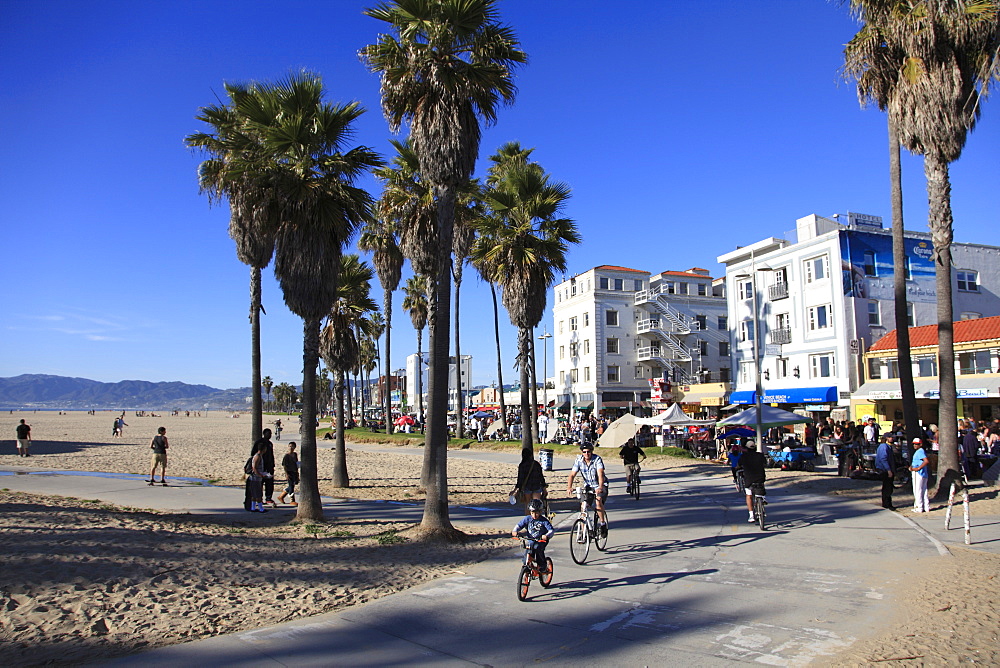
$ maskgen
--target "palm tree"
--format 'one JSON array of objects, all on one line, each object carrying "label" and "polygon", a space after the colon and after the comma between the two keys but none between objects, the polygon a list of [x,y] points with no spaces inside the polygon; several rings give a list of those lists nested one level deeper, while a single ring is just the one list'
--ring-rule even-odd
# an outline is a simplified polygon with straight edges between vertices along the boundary
[{"label": "palm tree", "polygon": [[350,485],[346,462],[344,393],[346,374],[359,364],[360,346],[356,330],[370,329],[364,315],[377,309],[377,305],[370,297],[370,282],[374,274],[371,268],[355,254],[342,256],[338,276],[336,298],[328,314],[321,335],[321,350],[324,361],[334,374],[334,394],[336,421],[335,459],[332,479],[334,488],[346,488]]},{"label": "palm tree", "polygon": [[416,393],[418,418],[423,419],[422,382],[422,333],[427,324],[428,316],[428,282],[425,276],[417,275],[409,278],[404,285],[404,299],[402,305],[403,310],[409,313],[413,326],[417,333],[417,365],[415,389]]},{"label": "palm tree", "polygon": [[454,328],[456,371],[456,437],[464,438],[464,384],[462,374],[462,361],[460,341],[460,293],[465,264],[470,260],[472,246],[475,240],[475,223],[483,214],[484,209],[481,198],[480,185],[475,181],[470,179],[459,200],[459,205],[456,209],[456,221],[453,240],[452,276],[455,284]]},{"label": "palm tree", "polygon": [[[384,292],[383,305],[385,340],[385,374],[386,388],[383,404],[387,433],[392,433],[391,393],[389,389],[389,376],[391,372],[391,341],[392,295],[397,288],[401,279],[401,272],[404,259],[400,250],[393,225],[385,220],[381,220],[369,224],[362,233],[358,245],[360,250],[372,252],[372,260]],[[380,199],[379,207],[381,210],[382,203]]]},{"label": "palm tree", "polygon": [[254,138],[243,131],[247,120],[242,114],[240,102],[252,94],[246,85],[224,84],[230,104],[203,107],[196,118],[212,126],[212,132],[194,133],[184,139],[187,146],[201,150],[209,156],[199,167],[199,186],[212,203],[227,199],[230,206],[229,234],[235,243],[239,260],[250,267],[250,311],[252,371],[251,388],[252,412],[251,441],[260,439],[263,423],[263,409],[260,393],[261,388],[260,315],[262,311],[261,275],[273,256],[276,230],[280,222],[263,179],[246,169],[242,154],[253,148]]},{"label": "palm tree", "polygon": [[569,186],[553,182],[539,165],[524,158],[510,159],[503,152],[492,156],[491,178],[484,196],[491,213],[479,221],[480,236],[472,253],[491,280],[502,287],[501,298],[513,325],[518,328],[518,348],[517,363],[520,370],[522,434],[522,451],[532,455],[533,443],[531,423],[535,421],[531,393],[531,380],[533,332],[545,311],[547,291],[558,273],[566,270],[566,254],[570,245],[581,241],[573,220],[560,216],[570,196]]},{"label": "palm tree", "polygon": [[246,99],[238,101],[239,111],[246,120],[244,132],[255,140],[248,154],[241,157],[248,173],[258,175],[265,181],[269,198],[279,212],[282,223],[276,235],[275,273],[288,308],[303,319],[303,375],[300,447],[301,469],[301,493],[297,516],[300,520],[321,520],[323,515],[319,496],[316,457],[316,374],[319,357],[320,320],[327,314],[336,297],[337,272],[342,248],[371,216],[372,199],[366,191],[353,185],[357,179],[382,163],[376,154],[365,146],[342,150],[353,130],[352,126],[364,110],[356,103],[334,105],[323,101],[324,90],[320,77],[303,72],[275,85],[251,84]]},{"label": "palm tree", "polygon": [[379,4],[364,13],[388,24],[394,34],[382,34],[378,42],[363,48],[360,54],[372,70],[381,74],[382,108],[394,133],[406,122],[409,127],[410,139],[420,162],[420,174],[432,188],[437,205],[434,230],[421,240],[432,252],[435,266],[428,272],[415,265],[414,270],[430,278],[429,329],[430,342],[429,419],[426,432],[425,467],[433,473],[427,492],[421,528],[424,533],[453,538],[460,537],[449,521],[447,498],[447,418],[450,305],[450,260],[457,192],[474,172],[481,136],[480,120],[493,124],[500,103],[512,103],[516,91],[512,76],[514,67],[527,61],[512,30],[500,24],[495,0],[396,0]]},{"label": "palm tree", "polygon": [[274,386],[274,383],[270,376],[266,376],[261,380],[261,385],[265,391],[268,401],[270,405],[271,391]]},{"label": "palm tree", "polygon": [[901,144],[913,153],[923,155],[929,206],[929,222],[936,264],[936,291],[937,295],[940,451],[938,496],[942,495],[959,475],[957,444],[957,398],[954,356],[951,249],[953,221],[950,194],[949,164],[960,157],[969,132],[975,125],[981,111],[981,102],[991,83],[1000,80],[1000,0],[855,0],[851,5],[886,44],[883,52],[896,76],[886,97],[887,107]]},{"label": "palm tree", "polygon": [[285,412],[290,412],[292,405],[297,401],[297,392],[293,386],[283,381],[274,388],[274,392],[275,400],[279,407]]}]

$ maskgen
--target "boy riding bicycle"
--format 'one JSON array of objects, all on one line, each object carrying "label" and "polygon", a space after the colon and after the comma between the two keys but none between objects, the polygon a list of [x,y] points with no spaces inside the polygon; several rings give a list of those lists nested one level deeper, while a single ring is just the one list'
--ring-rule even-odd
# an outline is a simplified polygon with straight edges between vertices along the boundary
[{"label": "boy riding bicycle", "polygon": [[537,569],[542,573],[547,572],[547,563],[545,553],[546,544],[554,534],[554,528],[549,520],[542,515],[542,501],[533,498],[528,505],[529,515],[521,519],[512,532],[512,537],[518,538],[523,531],[528,541],[528,546]]},{"label": "boy riding bicycle", "polygon": [[744,476],[746,503],[749,514],[748,522],[756,522],[753,506],[753,497],[755,492],[760,496],[766,496],[764,485],[766,478],[766,459],[764,455],[756,451],[756,444],[751,441],[744,446],[744,450],[739,459],[738,468],[742,469]]}]

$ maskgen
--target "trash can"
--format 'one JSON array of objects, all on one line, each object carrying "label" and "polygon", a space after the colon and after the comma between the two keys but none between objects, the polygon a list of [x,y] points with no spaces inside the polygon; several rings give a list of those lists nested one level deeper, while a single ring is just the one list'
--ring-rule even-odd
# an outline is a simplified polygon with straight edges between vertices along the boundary
[{"label": "trash can", "polygon": [[543,471],[553,471],[553,457],[554,451],[551,449],[539,449],[539,461],[542,467]]}]

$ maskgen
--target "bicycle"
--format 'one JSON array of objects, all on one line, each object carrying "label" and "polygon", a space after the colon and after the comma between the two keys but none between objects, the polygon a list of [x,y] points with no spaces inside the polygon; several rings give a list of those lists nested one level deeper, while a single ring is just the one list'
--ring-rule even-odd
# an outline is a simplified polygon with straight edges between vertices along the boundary
[{"label": "bicycle", "polygon": [[738,468],[735,473],[735,483],[739,494],[744,495],[746,486],[745,481],[745,477],[743,469]]},{"label": "bicycle", "polygon": [[766,497],[764,494],[763,485],[759,483],[752,483],[749,487],[753,495],[752,504],[756,521],[762,531],[766,529],[766,517],[765,508],[767,504]]},{"label": "bicycle", "polygon": [[627,492],[631,494],[638,501],[640,497],[640,490],[641,484],[640,475],[641,467],[637,462],[636,464],[627,465],[626,468],[628,472],[627,479]]},{"label": "bicycle", "polygon": [[576,488],[576,495],[580,500],[580,517],[574,522],[570,537],[570,550],[574,563],[583,565],[589,555],[591,541],[599,551],[605,551],[607,544],[607,533],[600,531],[595,500],[596,496],[594,490],[588,486],[584,488]]},{"label": "bicycle", "polygon": [[521,543],[524,550],[523,564],[518,577],[517,588],[517,594],[518,600],[523,601],[527,600],[527,595],[531,581],[537,579],[543,588],[548,588],[551,584],[554,571],[553,563],[551,557],[546,557],[546,564],[547,572],[541,572],[534,561],[528,539],[520,538]]}]

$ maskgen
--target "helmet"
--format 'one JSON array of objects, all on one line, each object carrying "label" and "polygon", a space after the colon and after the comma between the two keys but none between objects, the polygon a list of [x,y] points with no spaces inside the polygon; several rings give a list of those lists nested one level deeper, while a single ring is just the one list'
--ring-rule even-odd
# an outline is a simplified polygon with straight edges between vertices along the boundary
[{"label": "helmet", "polygon": [[541,512],[543,508],[543,505],[540,499],[534,499],[529,502],[528,507],[529,512]]},{"label": "helmet", "polygon": [[592,443],[588,441],[585,441],[580,444],[579,448],[582,452],[588,450],[593,451],[594,447]]}]

